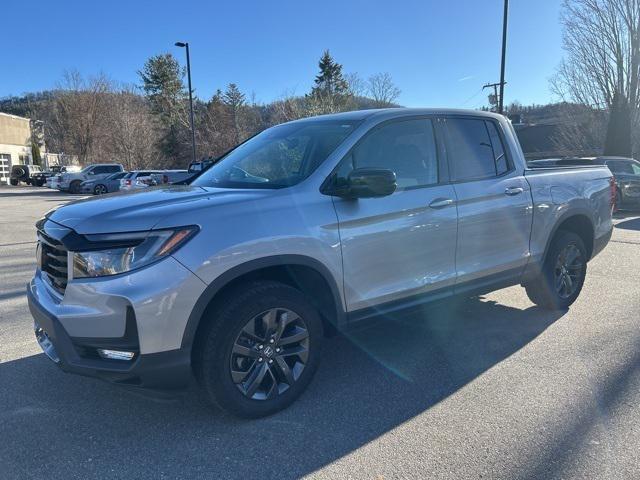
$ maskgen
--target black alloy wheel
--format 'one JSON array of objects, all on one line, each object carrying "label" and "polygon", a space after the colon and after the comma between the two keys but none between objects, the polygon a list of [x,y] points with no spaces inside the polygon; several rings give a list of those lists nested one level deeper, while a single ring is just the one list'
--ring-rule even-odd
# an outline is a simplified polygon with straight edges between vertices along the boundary
[{"label": "black alloy wheel", "polygon": [[230,360],[230,371],[233,381],[241,392],[248,398],[255,400],[264,400],[272,398],[283,393],[295,383],[302,373],[307,363],[309,352],[309,334],[305,323],[299,315],[286,308],[272,308],[251,319],[243,328],[234,343]]},{"label": "black alloy wheel", "polygon": [[585,262],[581,252],[575,244],[568,244],[560,252],[557,257],[554,272],[554,285],[557,293],[561,298],[566,299],[570,298],[575,292],[579,285],[583,272]]}]

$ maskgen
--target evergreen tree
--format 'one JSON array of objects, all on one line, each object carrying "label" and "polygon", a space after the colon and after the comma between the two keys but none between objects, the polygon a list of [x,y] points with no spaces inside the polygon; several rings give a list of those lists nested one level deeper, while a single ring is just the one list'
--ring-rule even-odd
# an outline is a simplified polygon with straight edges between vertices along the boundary
[{"label": "evergreen tree", "polygon": [[221,98],[223,102],[228,108],[234,132],[234,143],[239,144],[242,136],[241,118],[246,104],[246,99],[244,94],[239,89],[235,83],[230,83]]},{"label": "evergreen tree", "polygon": [[172,54],[168,53],[151,57],[146,61],[142,70],[138,73],[142,81],[142,86],[150,105],[151,112],[159,118],[164,131],[161,136],[160,149],[169,160],[169,165],[181,165],[186,159],[189,126],[187,118],[187,92],[183,83],[184,71]]},{"label": "evergreen tree", "polygon": [[342,111],[348,108],[348,102],[351,96],[350,94],[349,85],[342,72],[342,65],[336,62],[332,57],[329,51],[325,50],[319,62],[319,67],[320,71],[315,80],[315,84],[307,98],[307,109],[309,114],[320,114],[337,112]]},{"label": "evergreen tree", "polygon": [[172,54],[168,53],[151,57],[145,63],[143,70],[139,71],[138,73],[143,83],[142,87],[151,105],[152,111],[160,116],[169,123],[173,122],[177,113],[179,104],[185,100],[187,93],[183,82],[184,72],[181,68],[178,62]]},{"label": "evergreen tree", "polygon": [[332,57],[329,50],[325,50],[319,62],[320,73],[316,76],[315,85],[312,90],[312,96],[323,95],[343,95],[348,93],[349,88],[348,83],[344,77],[342,71],[342,65],[336,62]]}]

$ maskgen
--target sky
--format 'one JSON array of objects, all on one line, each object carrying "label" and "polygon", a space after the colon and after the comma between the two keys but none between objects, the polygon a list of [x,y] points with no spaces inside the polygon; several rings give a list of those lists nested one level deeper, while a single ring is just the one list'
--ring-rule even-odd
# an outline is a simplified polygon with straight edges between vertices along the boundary
[{"label": "sky", "polygon": [[[198,97],[207,101],[215,91],[234,81],[247,96],[266,103],[289,94],[301,95],[309,91],[318,69],[317,63],[323,51],[328,48],[345,73],[357,72],[363,78],[379,72],[389,72],[402,93],[397,103],[410,107],[477,108],[486,104],[487,90],[481,91],[482,84],[499,81],[503,0],[300,0],[166,1],[122,0],[96,1],[7,0],[2,9],[4,18],[13,20],[3,23],[3,39],[0,43],[0,97],[54,88],[66,70],[77,70],[88,77],[101,71],[117,82],[140,84],[138,72],[148,57],[169,51],[184,63],[184,50],[173,46],[177,40],[190,43],[193,86]],[[548,83],[563,56],[559,20],[560,0],[510,0],[505,102],[544,103],[554,100]]]}]

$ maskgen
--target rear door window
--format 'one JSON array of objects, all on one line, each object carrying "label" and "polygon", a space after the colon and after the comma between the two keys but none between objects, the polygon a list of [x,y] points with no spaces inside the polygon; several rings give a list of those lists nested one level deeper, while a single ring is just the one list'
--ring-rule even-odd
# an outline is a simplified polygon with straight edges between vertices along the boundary
[{"label": "rear door window", "polygon": [[449,118],[445,121],[448,138],[448,155],[453,181],[462,181],[489,178],[504,174],[510,170],[503,142],[494,122],[481,119],[461,118]]}]

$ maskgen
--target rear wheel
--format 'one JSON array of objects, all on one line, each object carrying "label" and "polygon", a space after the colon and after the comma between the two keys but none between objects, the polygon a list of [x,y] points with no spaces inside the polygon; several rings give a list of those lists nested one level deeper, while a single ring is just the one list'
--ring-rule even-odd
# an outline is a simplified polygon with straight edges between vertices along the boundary
[{"label": "rear wheel", "polygon": [[211,311],[209,322],[201,333],[194,354],[194,367],[195,373],[208,401],[237,416],[251,418],[267,416],[285,408],[301,395],[311,380],[317,368],[323,335],[321,319],[317,311],[301,292],[289,286],[276,282],[267,281],[251,283],[232,293],[224,303]]},{"label": "rear wheel", "polygon": [[10,179],[10,184],[13,186],[17,186],[19,182],[17,179]]},{"label": "rear wheel", "polygon": [[96,195],[100,195],[108,193],[106,186],[101,184],[99,184],[94,187],[94,192],[92,192]]},{"label": "rear wheel", "polygon": [[77,180],[71,182],[69,189],[70,193],[75,194],[76,194],[80,193],[81,187],[81,181]]},{"label": "rear wheel", "polygon": [[525,285],[527,295],[532,302],[547,309],[559,310],[568,308],[579,296],[585,279],[587,266],[587,255],[584,243],[579,236],[571,232],[560,231],[556,235],[551,245],[540,275],[537,280]]}]

